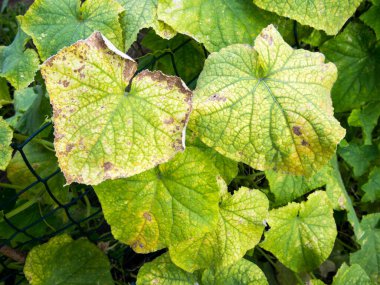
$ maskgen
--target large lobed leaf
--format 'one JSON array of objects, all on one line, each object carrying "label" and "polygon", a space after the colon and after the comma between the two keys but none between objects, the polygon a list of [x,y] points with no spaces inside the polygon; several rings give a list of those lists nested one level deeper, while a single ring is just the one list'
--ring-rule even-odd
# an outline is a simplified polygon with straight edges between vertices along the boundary
[{"label": "large lobed leaf", "polygon": [[323,54],[301,50],[294,50],[286,44],[274,27],[270,24],[256,39],[254,47],[246,45],[233,45],[210,55],[200,76],[194,94],[194,111],[191,117],[191,129],[208,145],[229,158],[246,163],[256,169],[265,170],[274,168],[290,173],[310,176],[328,163],[335,151],[337,143],[343,138],[345,131],[334,117],[330,94],[330,90],[336,78],[336,68],[332,63],[325,64]]},{"label": "large lobed leaf", "polygon": [[21,89],[27,87],[34,79],[36,73],[39,68],[39,64],[40,62],[37,53],[32,49],[26,49],[25,46],[30,38],[20,28],[15,38],[12,43],[8,46],[0,46],[0,76],[5,78],[17,89]]},{"label": "large lobed leaf", "polygon": [[321,51],[325,54],[327,59],[335,63],[338,69],[338,79],[332,90],[332,97],[335,108],[337,112],[347,111],[359,107],[369,100],[379,100],[380,96],[380,81],[377,79],[380,72],[380,46],[377,44],[375,34],[367,27],[363,24],[352,22],[337,36],[326,42],[320,47]]},{"label": "large lobed leaf", "polygon": [[41,70],[53,105],[53,119],[55,130],[55,147],[60,167],[64,173],[67,183],[76,182],[95,185],[105,180],[131,176],[142,172],[167,161],[184,148],[184,131],[191,108],[191,93],[179,78],[166,76],[159,72],[143,71],[132,80],[129,91],[125,91],[136,70],[136,63],[130,58],[114,48],[100,33],[94,33],[91,37],[64,49],[44,63]]},{"label": "large lobed leaf", "polygon": [[247,251],[255,246],[260,241],[264,228],[264,222],[267,217],[269,204],[265,194],[257,190],[253,190],[242,187],[231,196],[229,193],[225,193],[222,197],[219,207],[219,218],[217,226],[215,230],[198,236],[194,236],[190,239],[174,245],[169,248],[170,255],[173,262],[184,270],[192,272],[197,269],[203,268],[216,267],[220,268],[232,265],[244,256]]},{"label": "large lobed leaf", "polygon": [[302,24],[309,25],[314,28],[324,30],[328,35],[336,35],[350,16],[351,17],[362,0],[293,0],[284,1],[262,0],[253,0],[253,2],[263,9],[274,12],[282,16],[289,17],[298,21]]},{"label": "large lobed leaf", "polygon": [[124,46],[121,27],[119,23],[119,18],[118,14],[123,11],[122,6],[115,0],[86,0],[82,5],[81,0],[36,0],[28,10],[26,14],[18,17],[21,23],[23,30],[32,37],[33,41],[37,48],[41,58],[44,60],[55,54],[61,49],[74,43],[79,40],[89,37],[94,31],[98,31],[104,34],[107,38],[113,42],[116,47],[122,50]]},{"label": "large lobed leaf", "polygon": [[257,36],[264,27],[271,23],[275,23],[280,25],[284,25],[284,20],[277,17],[273,14],[262,10],[253,5],[251,0],[158,0],[158,18],[171,26],[178,32],[191,36],[199,42],[204,43],[205,47],[210,51],[216,51],[222,48],[235,43],[243,43],[252,44],[252,39]]},{"label": "large lobed leaf", "polygon": [[333,214],[333,210],[326,194],[322,191],[318,191],[308,195],[308,201],[300,203],[290,203],[286,206],[276,209],[270,210],[268,222],[270,229],[265,235],[265,239],[261,246],[265,249],[272,252],[279,260],[279,261],[292,270],[298,272],[306,272],[314,269],[327,259],[333,248],[337,232]]},{"label": "large lobed leaf", "polygon": [[105,254],[97,247],[85,239],[81,239],[74,241],[67,235],[61,235],[50,239],[48,243],[34,247],[28,254],[24,268],[24,272],[31,285],[73,284],[96,284],[109,285],[114,284],[110,271],[110,264]]},{"label": "large lobed leaf", "polygon": [[151,252],[199,235],[211,230],[216,226],[218,214],[219,186],[217,179],[219,174],[217,170],[205,154],[193,147],[188,147],[185,152],[179,154],[172,160],[155,168],[126,179],[108,180],[94,188],[102,205],[103,212],[107,221],[110,225],[115,238],[131,246],[137,252]]}]

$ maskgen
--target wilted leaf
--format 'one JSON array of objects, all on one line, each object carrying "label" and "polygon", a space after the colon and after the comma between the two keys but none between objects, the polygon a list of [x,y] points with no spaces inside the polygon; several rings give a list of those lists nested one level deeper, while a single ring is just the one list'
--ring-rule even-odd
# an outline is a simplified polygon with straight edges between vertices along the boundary
[{"label": "wilted leaf", "polygon": [[31,285],[73,284],[91,284],[114,285],[110,271],[110,264],[105,254],[93,244],[85,239],[80,239],[73,241],[71,237],[67,235],[61,235],[50,239],[48,243],[34,247],[29,253],[27,257],[24,269],[24,273]]},{"label": "wilted leaf", "polygon": [[380,82],[377,75],[380,74],[380,46],[376,44],[376,39],[374,33],[368,28],[365,25],[353,22],[348,25],[341,34],[324,43],[320,49],[325,54],[327,59],[335,63],[338,69],[338,78],[332,90],[332,98],[336,112],[340,112],[347,111],[360,106],[371,99],[376,100],[380,99]]},{"label": "wilted leaf", "polygon": [[264,0],[253,0],[253,2],[263,9],[274,12],[280,15],[280,16],[289,17],[296,20],[302,24],[311,26],[317,29],[326,31],[327,34],[336,35],[345,23],[352,15],[363,0],[352,0],[348,1],[342,0],[291,0],[280,2],[282,1]]},{"label": "wilted leaf", "polygon": [[24,16],[17,17],[21,23],[23,30],[32,37],[33,41],[37,48],[41,58],[44,60],[55,54],[61,49],[74,43],[79,40],[89,37],[94,31],[98,31],[105,35],[116,47],[122,50],[124,46],[121,27],[119,23],[119,18],[118,14],[124,10],[115,0],[86,0],[82,5],[81,0],[36,0],[32,5]]},{"label": "wilted leaf", "polygon": [[5,78],[17,89],[21,89],[27,87],[34,79],[36,72],[39,68],[39,59],[37,54],[34,50],[25,48],[25,44],[28,42],[29,38],[20,28],[18,32],[12,43],[8,46],[0,46],[0,76]]},{"label": "wilted leaf", "polygon": [[187,271],[192,272],[197,269],[212,267],[225,267],[233,264],[244,256],[247,251],[255,246],[260,241],[264,228],[264,221],[267,217],[269,204],[265,194],[257,190],[251,190],[247,188],[241,188],[231,196],[228,192],[223,196],[220,204],[218,225],[214,231],[199,236],[195,236],[190,239],[170,247],[169,250],[171,258],[176,265]]},{"label": "wilted leaf", "polygon": [[12,153],[12,149],[10,146],[13,136],[13,132],[11,128],[9,127],[7,122],[1,117],[0,118],[0,170],[5,170],[7,166],[11,159]]},{"label": "wilted leaf", "polygon": [[323,54],[301,50],[294,50],[285,43],[274,27],[270,25],[256,38],[255,47],[244,45],[233,45],[210,55],[206,61],[204,69],[200,75],[194,95],[195,109],[191,117],[191,129],[208,145],[229,158],[246,163],[256,169],[266,170],[275,168],[293,174],[301,174],[309,176],[321,169],[331,158],[336,149],[336,144],[344,137],[345,132],[333,115],[330,96],[330,90],[336,78],[336,68],[332,63],[325,64]]},{"label": "wilted leaf", "polygon": [[129,91],[125,91],[136,70],[136,63],[130,58],[115,49],[97,32],[90,37],[64,49],[44,63],[42,70],[53,107],[53,119],[55,130],[55,146],[60,166],[68,183],[75,182],[95,185],[105,180],[131,176],[149,169],[172,158],[177,152],[183,150],[184,132],[191,109],[191,93],[179,78],[167,76],[159,72],[143,71],[132,80]]},{"label": "wilted leaf", "polygon": [[199,149],[188,147],[184,153],[179,154],[172,160],[153,169],[129,178],[110,181],[106,181],[94,188],[102,205],[103,212],[107,221],[110,225],[115,238],[131,246],[137,252],[151,252],[199,235],[212,229],[216,226],[218,214],[219,188],[217,181],[218,172],[211,161]]},{"label": "wilted leaf", "polygon": [[258,266],[251,262],[245,259],[241,259],[233,265],[226,268],[220,268],[219,270],[207,269],[204,272],[202,276],[202,284],[213,285],[221,285],[219,284],[228,285],[267,285],[268,283],[264,274]]},{"label": "wilted leaf", "polygon": [[139,271],[137,278],[137,284],[142,285],[149,285],[153,284],[162,285],[193,285],[198,284],[196,275],[185,271],[174,265],[171,261],[169,255],[165,253],[152,261],[144,264]]},{"label": "wilted leaf", "polygon": [[333,214],[333,210],[326,194],[322,191],[318,191],[308,195],[308,201],[300,203],[290,203],[286,206],[281,208],[270,210],[268,222],[270,227],[269,231],[265,233],[265,239],[261,246],[265,249],[271,252],[287,267],[297,272],[303,272],[312,270],[319,266],[330,254],[333,248],[337,232]]}]

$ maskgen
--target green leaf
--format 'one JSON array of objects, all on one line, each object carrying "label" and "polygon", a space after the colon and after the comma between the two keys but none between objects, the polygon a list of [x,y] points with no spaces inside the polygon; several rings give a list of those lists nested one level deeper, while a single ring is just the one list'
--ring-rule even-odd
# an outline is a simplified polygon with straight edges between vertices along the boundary
[{"label": "green leaf", "polygon": [[361,224],[364,233],[358,241],[361,246],[360,250],[351,254],[350,259],[351,264],[359,264],[366,272],[371,279],[375,284],[379,284],[380,280],[380,230],[379,226],[380,218],[380,212],[375,214],[369,214],[363,217]]},{"label": "green leaf", "polygon": [[14,94],[14,101],[15,115],[7,119],[7,121],[12,128],[23,134],[30,135],[36,131],[45,123],[47,118],[51,117],[51,108],[49,100],[45,93],[40,86],[34,86],[36,87],[26,88],[21,90],[17,90]]},{"label": "green leaf", "polygon": [[85,239],[80,239],[73,241],[69,235],[61,235],[50,239],[48,243],[34,247],[29,253],[26,260],[24,271],[26,277],[31,285],[40,285],[63,284],[71,285],[78,284],[100,284],[109,285],[114,284],[110,271],[110,264],[105,254],[92,243]]},{"label": "green leaf", "polygon": [[179,268],[172,263],[168,254],[165,253],[152,261],[144,264],[139,271],[137,277],[137,285],[149,285],[153,284],[158,285],[193,285],[198,284],[197,281],[196,275],[187,272]]},{"label": "green leaf", "polygon": [[345,263],[339,268],[339,269],[336,275],[335,276],[332,284],[335,285],[345,285],[349,284],[362,285],[374,285],[366,273],[361,267],[360,265],[356,264],[349,266]]},{"label": "green leaf", "polygon": [[[270,190],[274,195],[275,199],[274,207],[285,205],[294,200],[315,189],[326,186],[326,193],[334,209],[339,210],[348,209],[344,186],[340,182],[340,175],[339,171],[333,167],[333,162],[331,162],[311,177],[300,176],[285,174],[274,171],[266,171],[266,178],[269,180]],[[336,159],[335,155],[332,161]]]},{"label": "green leaf", "polygon": [[222,48],[235,43],[243,43],[252,44],[253,39],[257,36],[264,27],[271,23],[275,23],[280,26],[284,26],[285,20],[277,17],[273,14],[262,10],[253,5],[251,0],[158,0],[158,18],[168,24],[179,32],[190,36],[199,42],[203,43],[209,52],[216,51]]},{"label": "green leaf", "polygon": [[80,0],[62,0],[58,1],[52,0],[36,0],[32,5],[24,16],[19,16],[18,18],[24,31],[32,37],[33,41],[37,48],[41,58],[45,60],[52,55],[56,54],[59,50],[74,43],[79,40],[89,37],[94,31],[98,31],[105,35],[116,47],[122,50],[124,46],[121,27],[118,20],[118,14],[124,10],[115,0],[86,0],[82,5]]},{"label": "green leaf", "polygon": [[377,2],[377,4],[374,0],[373,6],[370,9],[360,16],[360,19],[375,31],[377,38],[377,40],[380,40],[380,21],[379,17],[380,13],[380,2]]},{"label": "green leaf", "polygon": [[[12,227],[0,217],[0,237],[3,239],[10,239],[10,244],[13,248],[21,243],[27,242],[31,240],[30,235],[37,237],[43,236],[52,232],[51,228],[46,225],[49,224],[49,225],[53,224],[62,225],[62,221],[58,219],[55,215],[47,215],[44,220],[37,223],[31,227],[26,230],[26,232],[29,236],[19,230],[27,227],[41,218],[41,216],[49,213],[46,211],[44,211],[43,207],[36,202],[22,211],[17,213],[13,213],[21,207],[27,206],[24,204],[30,203],[31,200],[23,200],[23,194],[15,205],[14,209],[7,214],[8,219],[12,225],[13,225],[17,228]],[[25,245],[27,249],[35,243],[28,243]],[[51,211],[50,207],[47,211]]]},{"label": "green leaf", "polygon": [[12,100],[10,96],[9,89],[8,84],[7,86],[7,81],[3,78],[0,77],[0,108],[5,105],[13,103],[12,102]]},{"label": "green leaf", "polygon": [[332,97],[336,113],[350,110],[359,107],[371,99],[376,100],[380,97],[380,82],[376,74],[380,74],[380,46],[376,44],[376,39],[374,33],[369,29],[365,25],[353,22],[348,25],[340,35],[324,43],[320,49],[326,55],[327,59],[335,63],[338,69],[338,79],[332,90]]},{"label": "green leaf", "polygon": [[361,145],[354,143],[350,143],[349,145],[342,147],[338,147],[338,153],[353,169],[353,173],[355,177],[359,177],[367,172],[371,164],[374,160],[378,158],[379,153],[378,148],[374,145]]},{"label": "green leaf", "polygon": [[[189,37],[179,34],[170,40],[162,39],[152,31],[149,31],[144,37],[141,43],[142,45],[152,51],[153,55],[149,54],[143,58],[139,58],[139,66],[149,66],[149,69],[154,70],[161,70],[164,74],[175,75],[177,70],[179,76],[186,82],[190,82],[199,75],[203,67],[205,59],[205,55],[202,46],[194,40],[190,40]],[[173,66],[172,59],[172,55],[175,66]]]},{"label": "green leaf", "polygon": [[320,30],[324,30],[328,35],[336,35],[348,19],[352,16],[356,9],[363,0],[354,0],[350,1],[340,0],[313,0],[309,1],[299,0],[291,0],[282,2],[269,0],[253,0],[254,3],[263,9],[274,12],[282,16],[297,20],[301,24],[307,25]]},{"label": "green leaf", "polygon": [[266,171],[265,174],[270,186],[270,191],[275,195],[275,201],[274,206],[280,206],[285,205],[295,199],[300,197],[314,189],[324,186],[326,183],[326,178],[325,180],[327,166],[312,176],[308,177],[303,176],[286,174],[271,170]]},{"label": "green leaf", "polygon": [[213,285],[267,285],[268,283],[264,274],[260,269],[260,268],[253,263],[245,259],[241,259],[233,265],[226,268],[220,268],[219,270],[207,269],[204,272],[202,276],[202,284]]},{"label": "green leaf", "polygon": [[128,177],[152,168],[171,159],[176,153],[183,150],[184,133],[191,107],[191,93],[179,78],[167,76],[159,72],[142,71],[132,81],[129,92],[125,90],[136,70],[136,64],[132,59],[118,51],[99,33],[94,33],[91,37],[62,50],[43,64],[41,69],[53,107],[53,119],[55,130],[55,147],[60,167],[64,173],[67,183],[76,182],[95,185],[107,179]]},{"label": "green leaf", "polygon": [[209,160],[213,161],[220,174],[226,183],[228,184],[235,178],[238,173],[238,164],[237,162],[226,157],[206,145],[192,132],[191,133],[187,132],[186,143],[199,149],[209,157]]},{"label": "green leaf", "polygon": [[106,181],[94,188],[102,205],[103,212],[107,221],[111,226],[112,232],[115,238],[131,246],[137,252],[151,252],[199,235],[212,229],[216,226],[218,215],[219,187],[217,180],[218,172],[207,156],[195,148],[190,147],[184,152],[179,154],[172,160],[153,169],[129,178],[110,181]]},{"label": "green leaf", "polygon": [[10,146],[13,136],[13,132],[6,121],[1,116],[0,119],[0,170],[5,170],[11,159],[12,153],[12,149]]},{"label": "green leaf", "polygon": [[264,228],[264,221],[267,217],[269,204],[268,200],[264,194],[258,190],[252,190],[242,187],[231,196],[228,192],[224,195],[220,204],[218,225],[214,231],[200,236],[195,236],[188,240],[174,245],[169,248],[170,256],[173,262],[178,266],[187,271],[192,272],[197,269],[211,267],[225,267],[233,264],[244,256],[247,251],[255,246],[260,241]]},{"label": "green leaf", "polygon": [[361,200],[361,201],[366,202],[375,202],[380,199],[380,167],[374,167],[370,173],[368,179],[367,183],[362,186],[362,189],[365,193]]},{"label": "green leaf", "polygon": [[336,149],[336,145],[343,137],[345,132],[333,115],[330,96],[330,90],[336,78],[336,67],[332,64],[323,64],[323,54],[300,50],[294,50],[285,43],[274,27],[270,25],[256,38],[255,47],[244,45],[233,45],[210,55],[200,76],[194,94],[194,111],[191,117],[191,128],[202,141],[222,154],[232,159],[243,162],[258,170],[276,169],[290,173],[309,176],[321,169],[331,158]]},{"label": "green leaf", "polygon": [[123,29],[123,33],[125,41],[125,46],[127,50],[137,38],[138,32],[142,29],[151,27],[155,29],[157,33],[164,38],[169,39],[175,35],[175,31],[168,26],[163,23],[158,21],[157,14],[157,10],[158,0],[116,0],[121,4],[125,10],[121,15],[120,23]]},{"label": "green leaf", "polygon": [[27,87],[34,79],[36,72],[39,68],[39,59],[37,54],[34,50],[25,48],[26,43],[29,41],[29,37],[20,29],[12,43],[8,46],[0,46],[0,76],[5,78],[17,89],[21,89]]},{"label": "green leaf", "polygon": [[291,203],[284,207],[271,210],[269,213],[268,223],[270,227],[269,231],[265,233],[265,240],[260,246],[271,252],[287,267],[296,272],[305,272],[316,268],[329,256],[333,248],[337,232],[332,208],[325,192],[318,191],[308,195],[308,201],[299,203]]},{"label": "green leaf", "polygon": [[377,124],[378,120],[380,116],[380,101],[372,101],[367,104],[359,109],[354,109],[351,113],[348,119],[349,126],[361,127],[363,131],[364,139],[364,144],[368,145],[372,145],[372,133]]},{"label": "green leaf", "polygon": [[[53,151],[47,149],[42,145],[31,140],[23,149],[23,151],[33,169],[40,177],[45,178],[49,176],[58,169],[57,159]],[[24,188],[36,181],[36,177],[34,176],[26,165],[20,153],[21,152],[16,152],[7,168],[7,177],[12,184]],[[52,177],[46,182],[55,197],[62,203],[69,203],[73,195],[69,191],[68,187],[64,187],[65,180],[61,172]],[[22,198],[29,199],[36,197],[43,203],[52,205],[56,207],[58,206],[51,198],[47,192],[45,187],[42,183],[38,183],[22,195]]]}]

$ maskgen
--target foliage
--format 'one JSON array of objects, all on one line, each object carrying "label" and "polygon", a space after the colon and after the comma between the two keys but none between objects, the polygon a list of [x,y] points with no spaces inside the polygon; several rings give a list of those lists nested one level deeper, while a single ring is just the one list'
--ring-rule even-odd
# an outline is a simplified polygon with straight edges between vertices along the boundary
[{"label": "foliage", "polygon": [[[380,161],[379,157],[380,129],[378,122],[380,114],[380,41],[380,0],[364,1],[292,0],[284,1],[249,0],[34,0],[29,8],[6,1],[0,5],[0,242],[0,284],[45,284],[251,284],[378,284],[380,280]],[[128,253],[140,260],[129,266]]]}]

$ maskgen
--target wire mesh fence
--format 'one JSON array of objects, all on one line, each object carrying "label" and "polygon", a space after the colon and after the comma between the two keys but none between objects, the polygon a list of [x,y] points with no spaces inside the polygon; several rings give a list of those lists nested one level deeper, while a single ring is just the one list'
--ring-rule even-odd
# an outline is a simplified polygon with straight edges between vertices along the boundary
[{"label": "wire mesh fence", "polygon": [[[141,265],[159,255],[162,251],[145,255],[137,254],[129,247],[120,243],[113,238],[109,226],[104,219],[100,205],[92,186],[73,184],[61,190],[71,192],[71,200],[62,202],[48,183],[58,175],[62,175],[60,169],[52,169],[47,176],[40,175],[33,166],[25,149],[29,144],[40,143],[39,135],[53,126],[49,121],[21,142],[14,141],[11,145],[14,150],[14,157],[18,152],[25,165],[34,178],[33,182],[21,189],[15,187],[17,191],[11,196],[1,193],[8,189],[12,189],[14,185],[0,182],[1,205],[5,208],[10,205],[14,205],[35,188],[42,187],[43,191],[38,193],[39,197],[46,195],[53,201],[46,211],[41,211],[40,199],[28,201],[9,211],[0,208],[0,223],[7,225],[8,233],[4,239],[0,234],[0,284],[25,284],[26,281],[22,271],[22,264],[29,249],[36,245],[46,242],[51,238],[65,232],[76,238],[85,237],[97,245],[107,253],[112,266],[112,274],[116,284],[133,284],[138,270]],[[165,57],[169,57],[175,74],[179,76],[174,56],[177,51],[189,44],[191,40],[189,39],[172,49],[168,49],[157,56],[153,55],[149,63],[140,64],[138,72],[147,69],[154,69],[157,61]],[[40,208],[40,216],[20,223],[13,221],[14,217],[26,210],[37,203]],[[33,234],[33,229],[42,224],[47,225],[47,231],[40,235]],[[62,217],[58,227],[54,227],[49,224],[50,219],[57,216]],[[84,215],[76,216],[73,210],[78,205],[86,210]],[[186,82],[189,87],[194,87],[198,75]],[[144,54],[140,46],[135,52]]]}]

